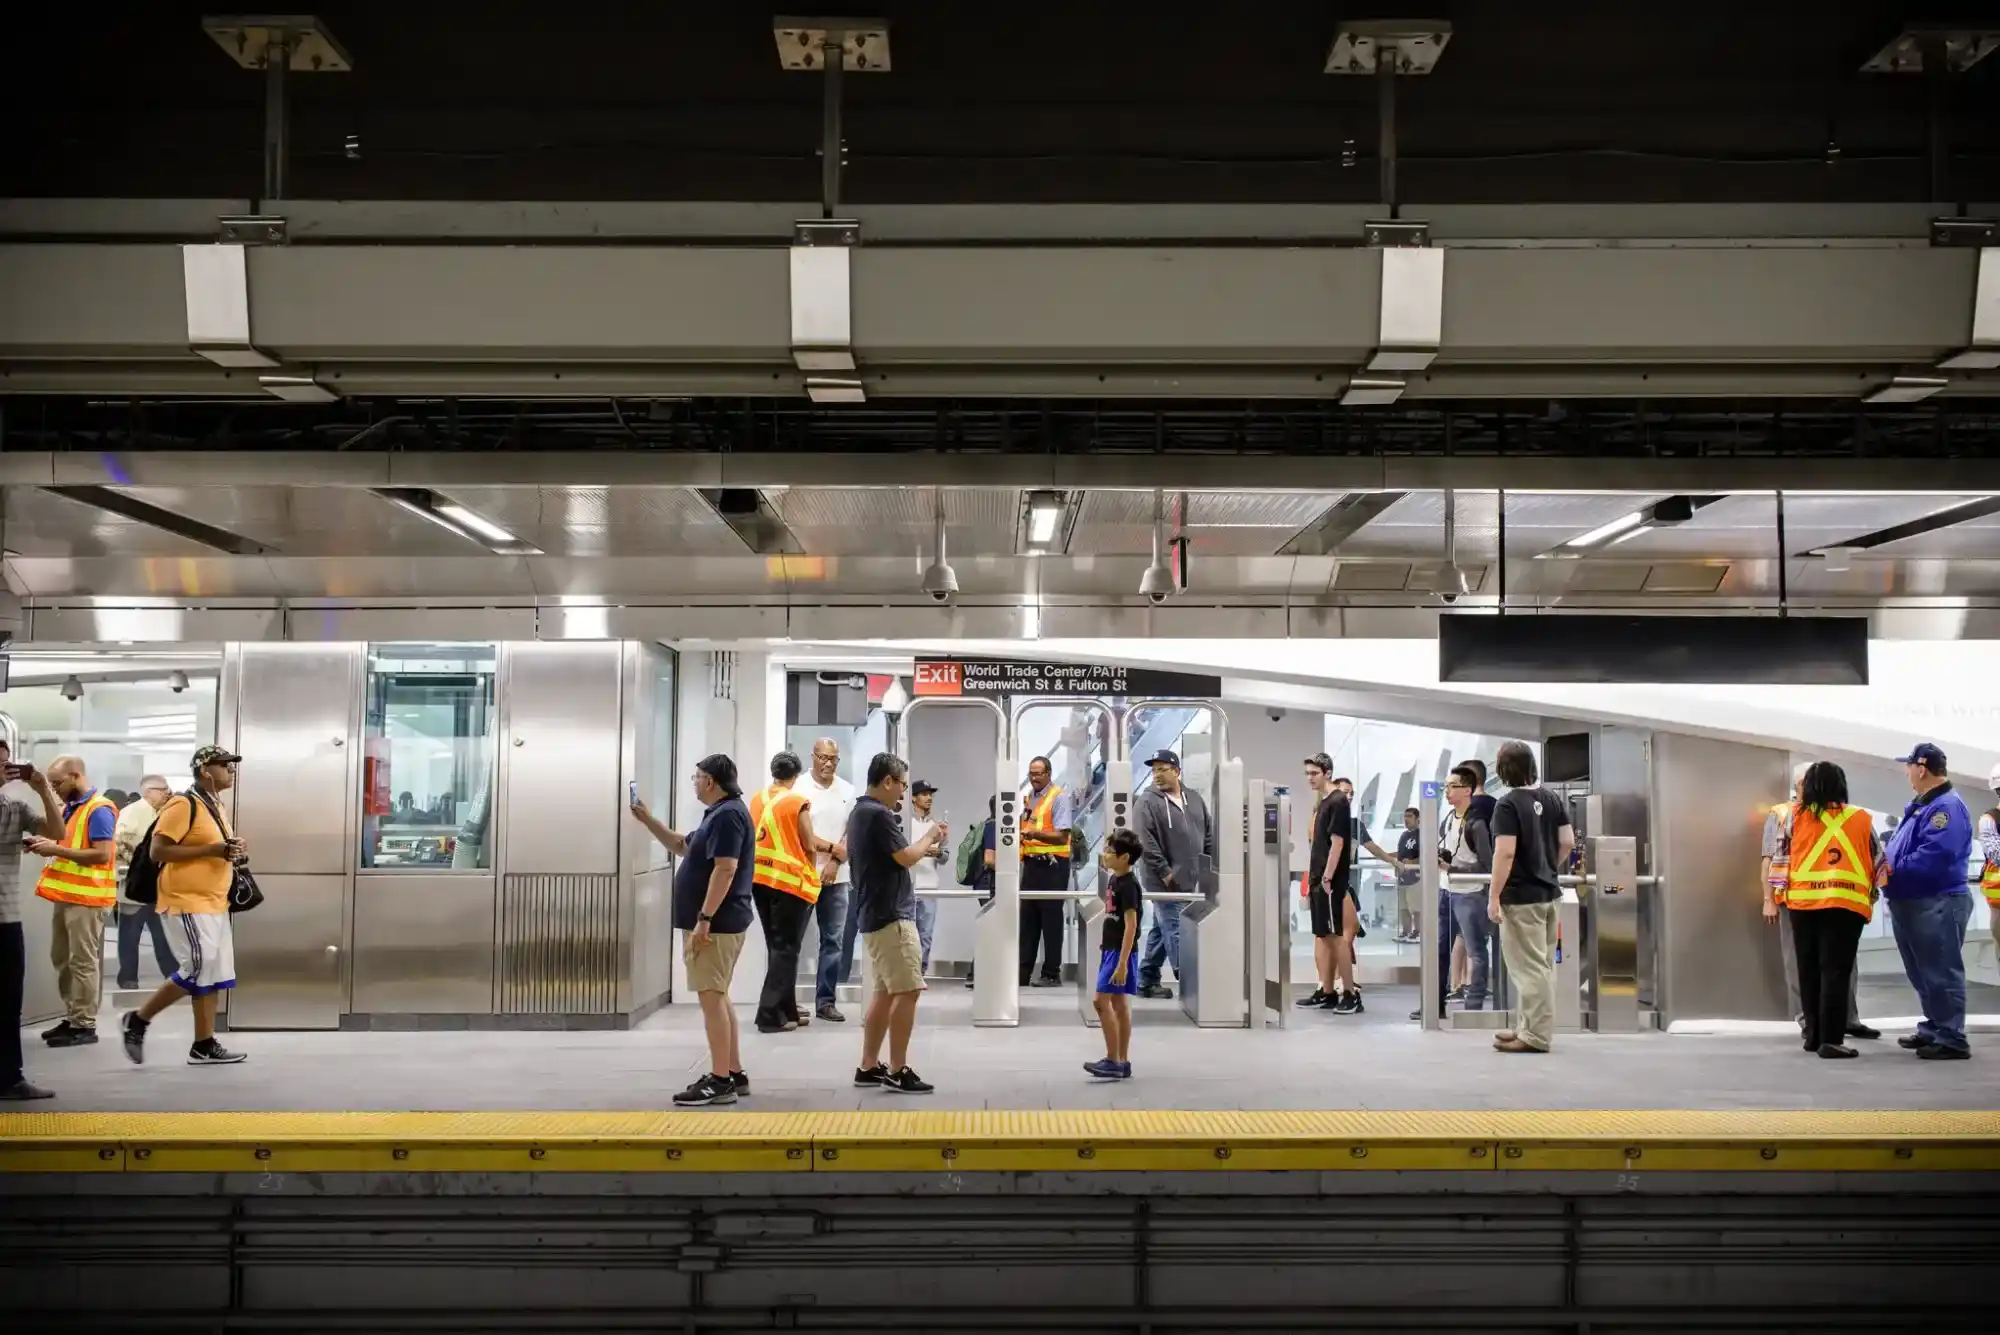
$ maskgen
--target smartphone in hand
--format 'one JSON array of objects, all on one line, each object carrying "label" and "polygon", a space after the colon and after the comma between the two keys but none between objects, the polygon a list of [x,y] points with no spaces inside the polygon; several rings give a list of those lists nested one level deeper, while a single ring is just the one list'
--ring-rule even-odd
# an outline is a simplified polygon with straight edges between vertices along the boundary
[{"label": "smartphone in hand", "polygon": [[636,780],[628,783],[628,805],[637,805],[639,800]]}]

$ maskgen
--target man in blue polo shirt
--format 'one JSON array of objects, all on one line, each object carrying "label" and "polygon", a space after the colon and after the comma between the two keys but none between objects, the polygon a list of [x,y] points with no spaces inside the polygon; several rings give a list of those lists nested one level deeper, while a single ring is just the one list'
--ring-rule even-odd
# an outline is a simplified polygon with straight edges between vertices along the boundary
[{"label": "man in blue polo shirt", "polygon": [[1967,877],[1972,837],[1971,815],[1949,781],[1945,752],[1926,741],[1902,758],[1914,796],[1886,847],[1888,878],[1884,889],[1899,951],[1924,1015],[1915,1033],[1898,1041],[1927,1061],[1969,1058],[1969,1045],[1964,1031],[1966,1002],[1963,942],[1972,907]]}]

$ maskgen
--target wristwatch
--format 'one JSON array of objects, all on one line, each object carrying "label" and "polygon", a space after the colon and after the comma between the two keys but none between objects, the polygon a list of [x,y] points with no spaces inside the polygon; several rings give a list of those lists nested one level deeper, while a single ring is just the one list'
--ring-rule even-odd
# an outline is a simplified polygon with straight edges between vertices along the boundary
[{"label": "wristwatch", "polygon": [[698,916],[698,922],[704,924],[711,924],[714,915],[709,913],[700,913]]}]

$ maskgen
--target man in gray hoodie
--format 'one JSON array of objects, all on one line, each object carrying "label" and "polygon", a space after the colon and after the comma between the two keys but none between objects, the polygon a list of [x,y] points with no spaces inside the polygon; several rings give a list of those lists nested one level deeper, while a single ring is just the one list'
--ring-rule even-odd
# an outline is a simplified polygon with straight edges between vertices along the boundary
[{"label": "man in gray hoodie", "polygon": [[1163,964],[1170,961],[1179,977],[1178,948],[1183,903],[1153,899],[1160,894],[1190,894],[1202,891],[1204,868],[1213,864],[1214,832],[1211,815],[1201,797],[1183,785],[1179,755],[1163,749],[1148,761],[1153,779],[1136,804],[1134,824],[1142,846],[1139,877],[1153,915],[1140,965],[1140,996],[1170,999],[1172,992],[1161,984]]}]

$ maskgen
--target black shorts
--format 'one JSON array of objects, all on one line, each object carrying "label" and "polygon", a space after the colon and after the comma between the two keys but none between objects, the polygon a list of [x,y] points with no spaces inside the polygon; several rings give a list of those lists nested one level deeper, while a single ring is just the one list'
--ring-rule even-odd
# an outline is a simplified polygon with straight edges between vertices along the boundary
[{"label": "black shorts", "polygon": [[1309,891],[1308,899],[1312,934],[1317,938],[1327,938],[1337,935],[1332,919],[1330,896],[1324,889],[1314,888]]}]

